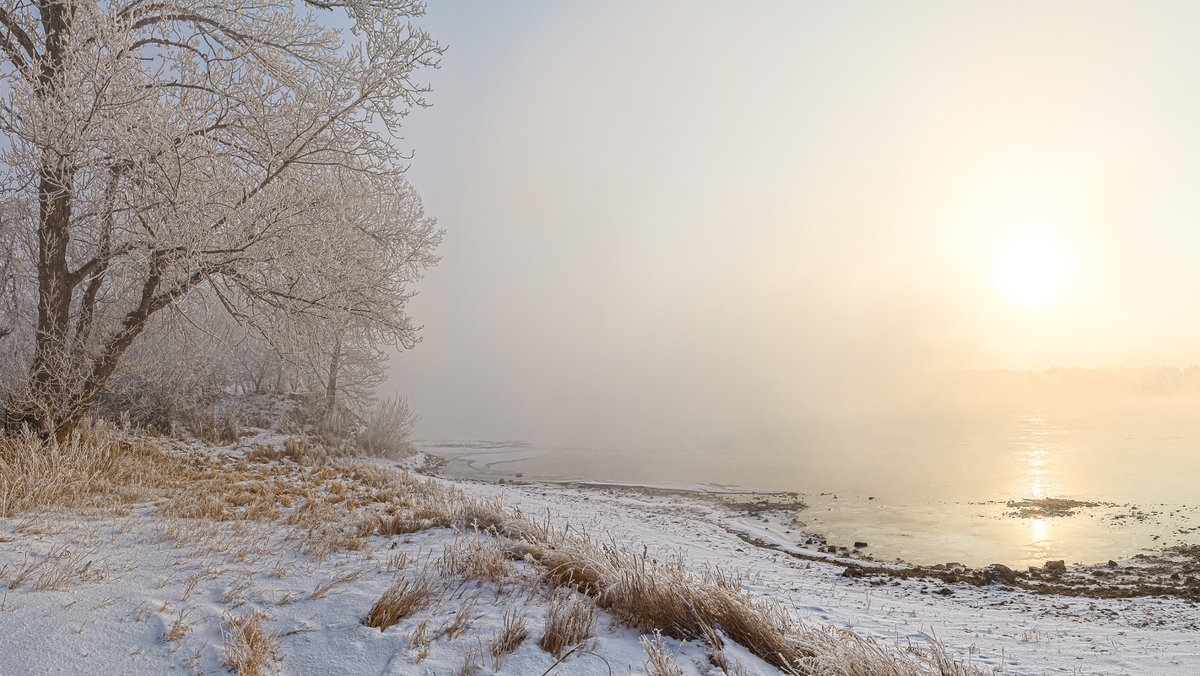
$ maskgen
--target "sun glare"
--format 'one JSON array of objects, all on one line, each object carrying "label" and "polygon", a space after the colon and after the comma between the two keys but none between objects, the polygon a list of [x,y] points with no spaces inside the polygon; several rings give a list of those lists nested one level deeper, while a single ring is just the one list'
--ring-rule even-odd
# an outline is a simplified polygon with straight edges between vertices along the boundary
[{"label": "sun glare", "polygon": [[1033,233],[1011,238],[998,248],[993,265],[993,273],[995,286],[1000,295],[1008,301],[1023,308],[1042,308],[1060,301],[1068,289],[1072,275],[1071,259],[1065,246],[1053,237],[1038,233]]}]

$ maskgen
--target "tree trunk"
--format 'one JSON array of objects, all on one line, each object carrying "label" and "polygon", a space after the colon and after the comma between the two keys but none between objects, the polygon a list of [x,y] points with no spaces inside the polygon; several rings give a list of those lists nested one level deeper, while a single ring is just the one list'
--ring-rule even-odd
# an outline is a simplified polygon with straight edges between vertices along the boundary
[{"label": "tree trunk", "polygon": [[[37,275],[38,279],[38,313],[33,356],[26,391],[20,401],[10,402],[5,412],[5,424],[10,430],[24,426],[45,433],[59,415],[69,375],[67,345],[73,281],[68,266],[67,255],[73,206],[74,170],[67,160],[45,150],[38,174],[38,202],[39,206]],[[62,2],[46,2],[39,7],[45,34],[46,57],[39,66],[40,97],[54,98],[58,96],[58,78],[71,28],[71,8]]]},{"label": "tree trunk", "polygon": [[328,420],[333,413],[335,408],[342,348],[342,336],[340,332],[336,336],[328,376],[326,394],[326,417]]},{"label": "tree trunk", "polygon": [[41,171],[39,186],[39,225],[38,234],[39,254],[37,266],[38,284],[38,313],[33,355],[27,393],[6,412],[6,425],[10,430],[25,426],[38,431],[45,431],[57,415],[66,385],[68,362],[67,341],[68,337],[72,284],[67,259],[72,202],[71,197],[71,171],[46,160]]}]

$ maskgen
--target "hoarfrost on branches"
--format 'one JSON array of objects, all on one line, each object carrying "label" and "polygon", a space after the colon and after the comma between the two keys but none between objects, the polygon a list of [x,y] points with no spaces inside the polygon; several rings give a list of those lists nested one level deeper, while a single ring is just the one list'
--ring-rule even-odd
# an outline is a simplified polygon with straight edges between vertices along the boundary
[{"label": "hoarfrost on branches", "polygon": [[[7,259],[0,283],[5,305],[0,320],[9,366],[5,422],[62,437],[79,421],[154,315],[217,308],[276,337],[306,322],[337,322],[369,340],[411,345],[418,337],[404,310],[412,282],[432,263],[440,234],[403,174],[407,159],[395,143],[402,119],[412,108],[427,104],[419,73],[437,65],[443,48],[412,21],[424,11],[421,3],[396,0],[209,2],[0,0],[0,169],[3,173],[0,202]],[[341,13],[354,29],[344,32],[321,24],[328,11]]]}]

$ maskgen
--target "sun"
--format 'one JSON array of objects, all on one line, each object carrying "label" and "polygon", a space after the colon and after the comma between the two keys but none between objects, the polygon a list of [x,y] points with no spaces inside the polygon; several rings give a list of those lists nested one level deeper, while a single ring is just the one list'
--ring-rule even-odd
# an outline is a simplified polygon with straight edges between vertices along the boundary
[{"label": "sun", "polygon": [[1073,275],[1073,264],[1069,249],[1057,237],[1041,232],[1032,232],[1010,236],[997,247],[993,263],[993,278],[996,290],[1007,301],[1022,308],[1033,309],[1049,307],[1062,300],[1070,285]]}]

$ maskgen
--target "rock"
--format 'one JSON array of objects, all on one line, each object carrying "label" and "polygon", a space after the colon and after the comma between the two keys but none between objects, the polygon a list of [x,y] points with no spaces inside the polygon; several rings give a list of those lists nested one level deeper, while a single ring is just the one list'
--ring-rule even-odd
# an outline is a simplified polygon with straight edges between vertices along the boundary
[{"label": "rock", "polygon": [[934,591],[933,593],[946,596],[953,595],[954,591],[951,589],[945,587]]},{"label": "rock", "polygon": [[859,549],[868,547],[868,543],[864,541],[857,541],[853,543],[854,549]]},{"label": "rock", "polygon": [[851,578],[859,578],[864,577],[866,573],[861,567],[855,565],[851,565],[846,567],[841,576]]},{"label": "rock", "polygon": [[988,566],[984,569],[985,576],[989,583],[1002,582],[1008,585],[1014,585],[1017,580],[1017,573],[1004,564],[995,563]]},{"label": "rock", "polygon": [[949,562],[945,564],[945,568],[951,570],[959,568],[965,568],[965,566],[958,562]]},{"label": "rock", "polygon": [[1055,561],[1048,561],[1043,565],[1044,570],[1051,572],[1065,572],[1066,569],[1065,560],[1057,560]]}]

